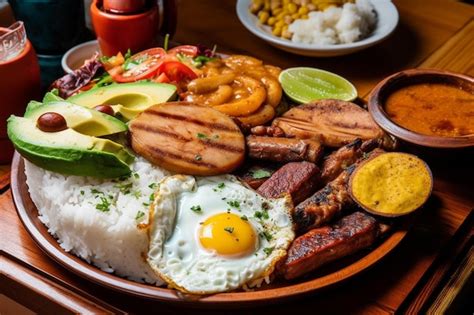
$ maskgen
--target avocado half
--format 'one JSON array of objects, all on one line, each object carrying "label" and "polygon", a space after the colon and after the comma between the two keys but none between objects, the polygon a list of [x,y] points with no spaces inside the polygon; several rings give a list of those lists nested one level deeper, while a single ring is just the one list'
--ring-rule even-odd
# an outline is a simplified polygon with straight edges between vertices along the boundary
[{"label": "avocado half", "polygon": [[115,112],[120,114],[126,121],[133,119],[140,113],[153,105],[166,102],[172,99],[176,96],[176,85],[143,81],[131,83],[112,84],[108,86],[92,89],[88,91],[77,94],[67,99],[67,101],[75,104],[92,108],[98,105],[106,104],[112,106]]},{"label": "avocado half", "polygon": [[[52,102],[41,106],[36,106],[26,113],[25,117],[9,116],[7,127],[8,135],[18,152],[24,157],[33,163],[45,169],[63,174],[107,178],[112,178],[130,174],[131,170],[128,165],[135,159],[122,145],[107,139],[97,137],[100,136],[116,134],[127,130],[127,126],[119,120],[113,117],[94,110],[66,102]],[[47,112],[55,112],[61,114],[66,120],[68,128],[57,132],[44,132],[37,127],[37,118]]]}]

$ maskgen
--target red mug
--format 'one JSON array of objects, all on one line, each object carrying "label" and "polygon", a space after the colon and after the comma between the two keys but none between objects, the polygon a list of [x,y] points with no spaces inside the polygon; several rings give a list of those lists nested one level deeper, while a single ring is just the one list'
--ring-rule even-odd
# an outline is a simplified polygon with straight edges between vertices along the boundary
[{"label": "red mug", "polygon": [[114,55],[120,52],[124,53],[129,49],[133,52],[137,52],[156,45],[158,33],[174,35],[176,26],[176,18],[177,12],[175,0],[151,1],[145,10],[136,14],[118,14],[106,12],[103,6],[103,0],[94,0],[91,4],[91,19],[103,55],[110,56]]},{"label": "red mug", "polygon": [[[31,44],[27,39],[23,51],[15,57],[6,61],[0,63],[0,143],[0,164],[10,163],[14,151],[13,146],[7,136],[7,118],[11,115],[23,116],[27,103],[31,100],[40,98],[40,70],[37,57]],[[0,31],[5,29],[0,27]]]}]

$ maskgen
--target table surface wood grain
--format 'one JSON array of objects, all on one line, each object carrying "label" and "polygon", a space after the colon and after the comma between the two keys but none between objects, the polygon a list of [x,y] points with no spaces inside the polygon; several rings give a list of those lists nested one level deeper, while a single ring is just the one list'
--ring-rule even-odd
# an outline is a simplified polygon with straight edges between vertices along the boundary
[{"label": "table surface wood grain", "polygon": [[[211,47],[216,43],[220,51],[252,55],[283,68],[294,66],[311,66],[335,72],[349,79],[357,88],[361,97],[365,98],[376,83],[391,73],[414,67],[441,69],[468,74],[474,77],[474,6],[453,0],[394,0],[400,14],[400,23],[395,32],[389,39],[376,46],[352,55],[334,58],[312,58],[293,55],[276,49],[246,31],[235,14],[235,1],[181,0],[179,4],[178,25],[174,41],[182,43],[201,43]],[[297,300],[276,305],[256,306],[261,313],[285,314],[307,310],[323,313],[379,314],[401,312],[416,312],[427,308],[427,304],[469,241],[472,247],[474,195],[474,176],[473,155],[458,159],[434,158],[429,162],[435,178],[433,195],[404,240],[395,250],[369,270],[325,291]],[[90,312],[119,313],[153,311],[163,314],[182,313],[216,313],[220,310],[188,310],[175,306],[127,296],[107,290],[74,275],[51,260],[36,246],[23,227],[15,211],[9,184],[9,166],[0,166],[0,293],[36,312],[58,313]],[[225,313],[241,313],[237,310]]]}]

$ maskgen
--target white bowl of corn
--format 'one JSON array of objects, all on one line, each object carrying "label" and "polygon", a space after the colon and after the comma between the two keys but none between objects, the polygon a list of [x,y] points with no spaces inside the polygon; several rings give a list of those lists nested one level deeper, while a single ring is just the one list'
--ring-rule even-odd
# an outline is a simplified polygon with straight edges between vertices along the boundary
[{"label": "white bowl of corn", "polygon": [[236,7],[238,17],[244,26],[252,33],[276,47],[289,52],[301,55],[319,57],[326,57],[344,55],[356,52],[374,45],[387,38],[396,28],[399,18],[398,12],[394,4],[389,0],[238,0]]}]

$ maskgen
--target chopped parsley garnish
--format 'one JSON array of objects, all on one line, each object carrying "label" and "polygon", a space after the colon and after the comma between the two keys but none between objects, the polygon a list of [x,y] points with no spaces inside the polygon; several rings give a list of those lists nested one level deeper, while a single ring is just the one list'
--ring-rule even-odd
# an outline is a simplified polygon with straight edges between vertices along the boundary
[{"label": "chopped parsley garnish", "polygon": [[80,192],[81,195],[84,195],[85,193],[82,189]]},{"label": "chopped parsley garnish", "polygon": [[241,220],[248,221],[248,217],[245,215],[243,215],[239,218],[241,218]]},{"label": "chopped parsley garnish", "polygon": [[218,134],[214,134],[216,135],[213,135],[213,139],[219,139],[219,135]]},{"label": "chopped parsley garnish", "polygon": [[110,208],[109,208],[111,204],[108,199],[104,197],[100,197],[101,202],[96,205],[96,209],[102,211],[102,212],[106,212],[110,210]]},{"label": "chopped parsley garnish", "polygon": [[219,183],[216,188],[213,188],[213,191],[217,192],[217,191],[221,190],[225,187],[225,183],[221,182],[223,183]]},{"label": "chopped parsley garnish", "polygon": [[194,157],[196,161],[198,161],[202,160],[202,156],[200,155],[195,155],[195,157]]},{"label": "chopped parsley garnish", "polygon": [[252,178],[256,179],[260,179],[268,177],[272,176],[270,175],[272,174],[268,171],[263,169],[258,169],[256,170],[251,172],[251,174]]},{"label": "chopped parsley garnish", "polygon": [[229,233],[233,233],[234,229],[234,227],[225,227],[224,230]]},{"label": "chopped parsley garnish", "polygon": [[272,236],[268,231],[262,231],[260,234],[260,236],[264,238],[268,241],[272,240],[273,237]]},{"label": "chopped parsley garnish", "polygon": [[96,194],[104,194],[104,193],[96,189],[91,189],[91,193]]},{"label": "chopped parsley garnish", "polygon": [[133,196],[137,199],[141,197],[142,195],[141,191],[137,190],[133,192]]},{"label": "chopped parsley garnish", "polygon": [[201,133],[197,133],[197,138],[202,139],[206,139],[209,137],[205,134]]},{"label": "chopped parsley garnish", "polygon": [[122,183],[124,184],[120,184],[114,185],[114,187],[119,189],[121,193],[125,194],[129,194],[133,185],[133,183]]},{"label": "chopped parsley garnish", "polygon": [[267,210],[265,209],[262,210],[262,215],[263,219],[267,220],[268,218],[269,220],[269,215]]},{"label": "chopped parsley garnish", "polygon": [[124,59],[129,59],[132,55],[130,48],[129,48],[125,54],[124,57]]},{"label": "chopped parsley garnish", "polygon": [[228,205],[237,209],[241,208],[240,207],[240,205],[239,201],[235,200],[232,200],[227,202]]},{"label": "chopped parsley garnish", "polygon": [[147,186],[152,189],[153,189],[157,187],[159,185],[156,183],[152,183]]},{"label": "chopped parsley garnish", "polygon": [[263,249],[264,253],[268,256],[273,252],[274,248],[275,247],[268,247]]},{"label": "chopped parsley garnish", "polygon": [[137,220],[143,217],[145,214],[143,211],[138,211],[136,215],[135,220]]},{"label": "chopped parsley garnish", "polygon": [[202,209],[200,205],[195,205],[190,208],[190,210],[194,211],[192,212],[201,213],[202,211]]},{"label": "chopped parsley garnish", "polygon": [[154,201],[154,193],[151,193],[149,197],[149,201],[152,201],[150,202]]},{"label": "chopped parsley garnish", "polygon": [[133,173],[134,178],[139,179],[140,177],[141,176],[137,173]]},{"label": "chopped parsley garnish", "polygon": [[146,207],[150,205],[150,203],[144,203],[146,202],[142,203],[142,205]]}]

